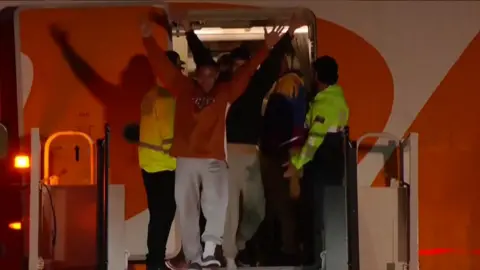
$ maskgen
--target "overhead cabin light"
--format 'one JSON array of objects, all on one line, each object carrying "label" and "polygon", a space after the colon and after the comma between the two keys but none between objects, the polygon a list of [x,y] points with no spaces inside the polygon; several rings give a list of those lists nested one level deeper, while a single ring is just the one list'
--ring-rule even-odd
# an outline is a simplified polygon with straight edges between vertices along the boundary
[{"label": "overhead cabin light", "polygon": [[[264,33],[264,29],[263,27],[241,28],[221,28],[213,27],[211,28],[204,28],[194,31],[198,35],[223,35],[240,34],[238,35],[245,34],[259,34],[263,35]],[[297,33],[308,33],[308,26],[304,26],[299,28],[294,32]],[[267,31],[271,31],[273,27],[267,27]],[[285,33],[288,29],[288,27],[284,27],[286,28],[281,32]]]},{"label": "overhead cabin light", "polygon": [[[202,40],[207,41],[232,40],[262,40],[264,37],[264,27],[240,28],[219,28],[215,27],[209,28],[206,27],[195,31],[195,32]],[[296,30],[295,33],[308,33],[308,27],[304,26]],[[267,27],[267,31],[271,31],[273,27]],[[288,27],[283,30],[284,34],[287,31]]]}]

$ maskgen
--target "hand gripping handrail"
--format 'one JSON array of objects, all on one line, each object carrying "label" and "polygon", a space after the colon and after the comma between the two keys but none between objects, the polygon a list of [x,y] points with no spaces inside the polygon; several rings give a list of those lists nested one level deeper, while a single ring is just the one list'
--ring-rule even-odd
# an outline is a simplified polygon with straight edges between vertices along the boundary
[{"label": "hand gripping handrail", "polygon": [[50,176],[49,172],[50,168],[50,164],[49,160],[50,156],[50,145],[56,138],[64,136],[73,136],[82,137],[86,139],[89,143],[90,155],[90,184],[96,184],[95,177],[95,143],[91,137],[87,134],[82,132],[76,131],[60,131],[55,133],[54,133],[48,137],[45,143],[44,150],[44,162],[43,179],[48,182],[45,184],[50,184]]}]

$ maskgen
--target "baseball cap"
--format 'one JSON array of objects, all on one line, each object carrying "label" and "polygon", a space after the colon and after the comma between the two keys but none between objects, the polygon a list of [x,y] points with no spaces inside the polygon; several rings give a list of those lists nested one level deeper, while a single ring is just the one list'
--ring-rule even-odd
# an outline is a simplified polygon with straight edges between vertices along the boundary
[{"label": "baseball cap", "polygon": [[172,63],[176,65],[177,66],[182,66],[186,63],[185,62],[181,60],[180,55],[176,52],[172,50],[168,50],[170,51],[166,51],[166,55]]}]

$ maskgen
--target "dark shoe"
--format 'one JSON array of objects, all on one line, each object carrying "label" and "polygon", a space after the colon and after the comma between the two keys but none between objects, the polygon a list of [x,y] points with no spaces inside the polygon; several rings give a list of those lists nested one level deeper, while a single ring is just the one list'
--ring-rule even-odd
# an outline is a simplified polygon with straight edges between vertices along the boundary
[{"label": "dark shoe", "polygon": [[298,255],[294,254],[283,253],[283,251],[281,255],[278,259],[280,264],[279,266],[296,266],[300,265],[300,260]]},{"label": "dark shoe", "polygon": [[199,263],[195,262],[191,262],[191,264],[190,262],[187,268],[189,270],[202,270],[202,265]]},{"label": "dark shoe", "polygon": [[302,266],[302,270],[321,270],[322,268],[322,262],[320,261],[321,262],[316,262],[312,265],[308,265]]},{"label": "dark shoe", "polygon": [[156,254],[152,254],[150,253],[146,255],[146,270],[167,270],[167,268],[165,264],[164,258]]},{"label": "dark shoe", "polygon": [[214,257],[216,256],[211,255],[203,258],[202,257],[202,261],[201,266],[208,268],[209,267],[220,267],[221,265],[220,261],[219,260]]},{"label": "dark shoe", "polygon": [[236,258],[237,264],[238,266],[249,267],[253,267],[257,266],[257,262],[254,257],[252,253],[249,249],[244,249],[240,251],[239,251]]},{"label": "dark shoe", "polygon": [[149,270],[167,270],[168,268],[164,265],[147,265],[146,269]]},{"label": "dark shoe", "polygon": [[321,265],[311,265],[309,266],[302,266],[301,270],[321,270]]}]

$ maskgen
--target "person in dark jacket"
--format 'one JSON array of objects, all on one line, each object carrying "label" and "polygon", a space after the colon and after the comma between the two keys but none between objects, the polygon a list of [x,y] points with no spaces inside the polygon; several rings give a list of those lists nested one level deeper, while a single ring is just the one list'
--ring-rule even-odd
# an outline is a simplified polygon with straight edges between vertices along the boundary
[{"label": "person in dark jacket", "polygon": [[[227,269],[236,269],[235,259],[239,250],[245,250],[247,241],[251,239],[256,232],[265,215],[265,200],[258,156],[257,146],[260,136],[260,130],[262,118],[261,113],[263,98],[280,75],[282,61],[287,50],[291,45],[294,31],[303,23],[293,16],[287,32],[282,38],[272,49],[267,59],[262,63],[257,71],[252,77],[245,93],[232,104],[229,108],[226,120],[227,124],[227,146],[229,170],[229,187],[230,191],[224,237],[223,252],[227,262]],[[202,43],[189,27],[188,22],[183,22],[189,47],[193,54],[195,63],[201,63],[211,57],[210,51],[202,45]],[[232,51],[230,55],[233,65],[232,70],[236,69],[249,60],[250,56],[249,52],[245,47],[241,46]],[[226,70],[222,77],[227,80],[230,70]],[[240,207],[240,194],[243,199]],[[240,208],[243,208],[240,221]]]},{"label": "person in dark jacket", "polygon": [[230,80],[233,73],[233,67],[234,63],[230,53],[226,53],[219,57],[217,61],[219,65],[220,71],[220,75],[219,80],[225,81]]},{"label": "person in dark jacket", "polygon": [[250,58],[251,57],[249,49],[246,46],[242,45],[238,47],[231,51],[230,56],[232,60],[232,69],[235,70],[240,67],[247,62]]}]

